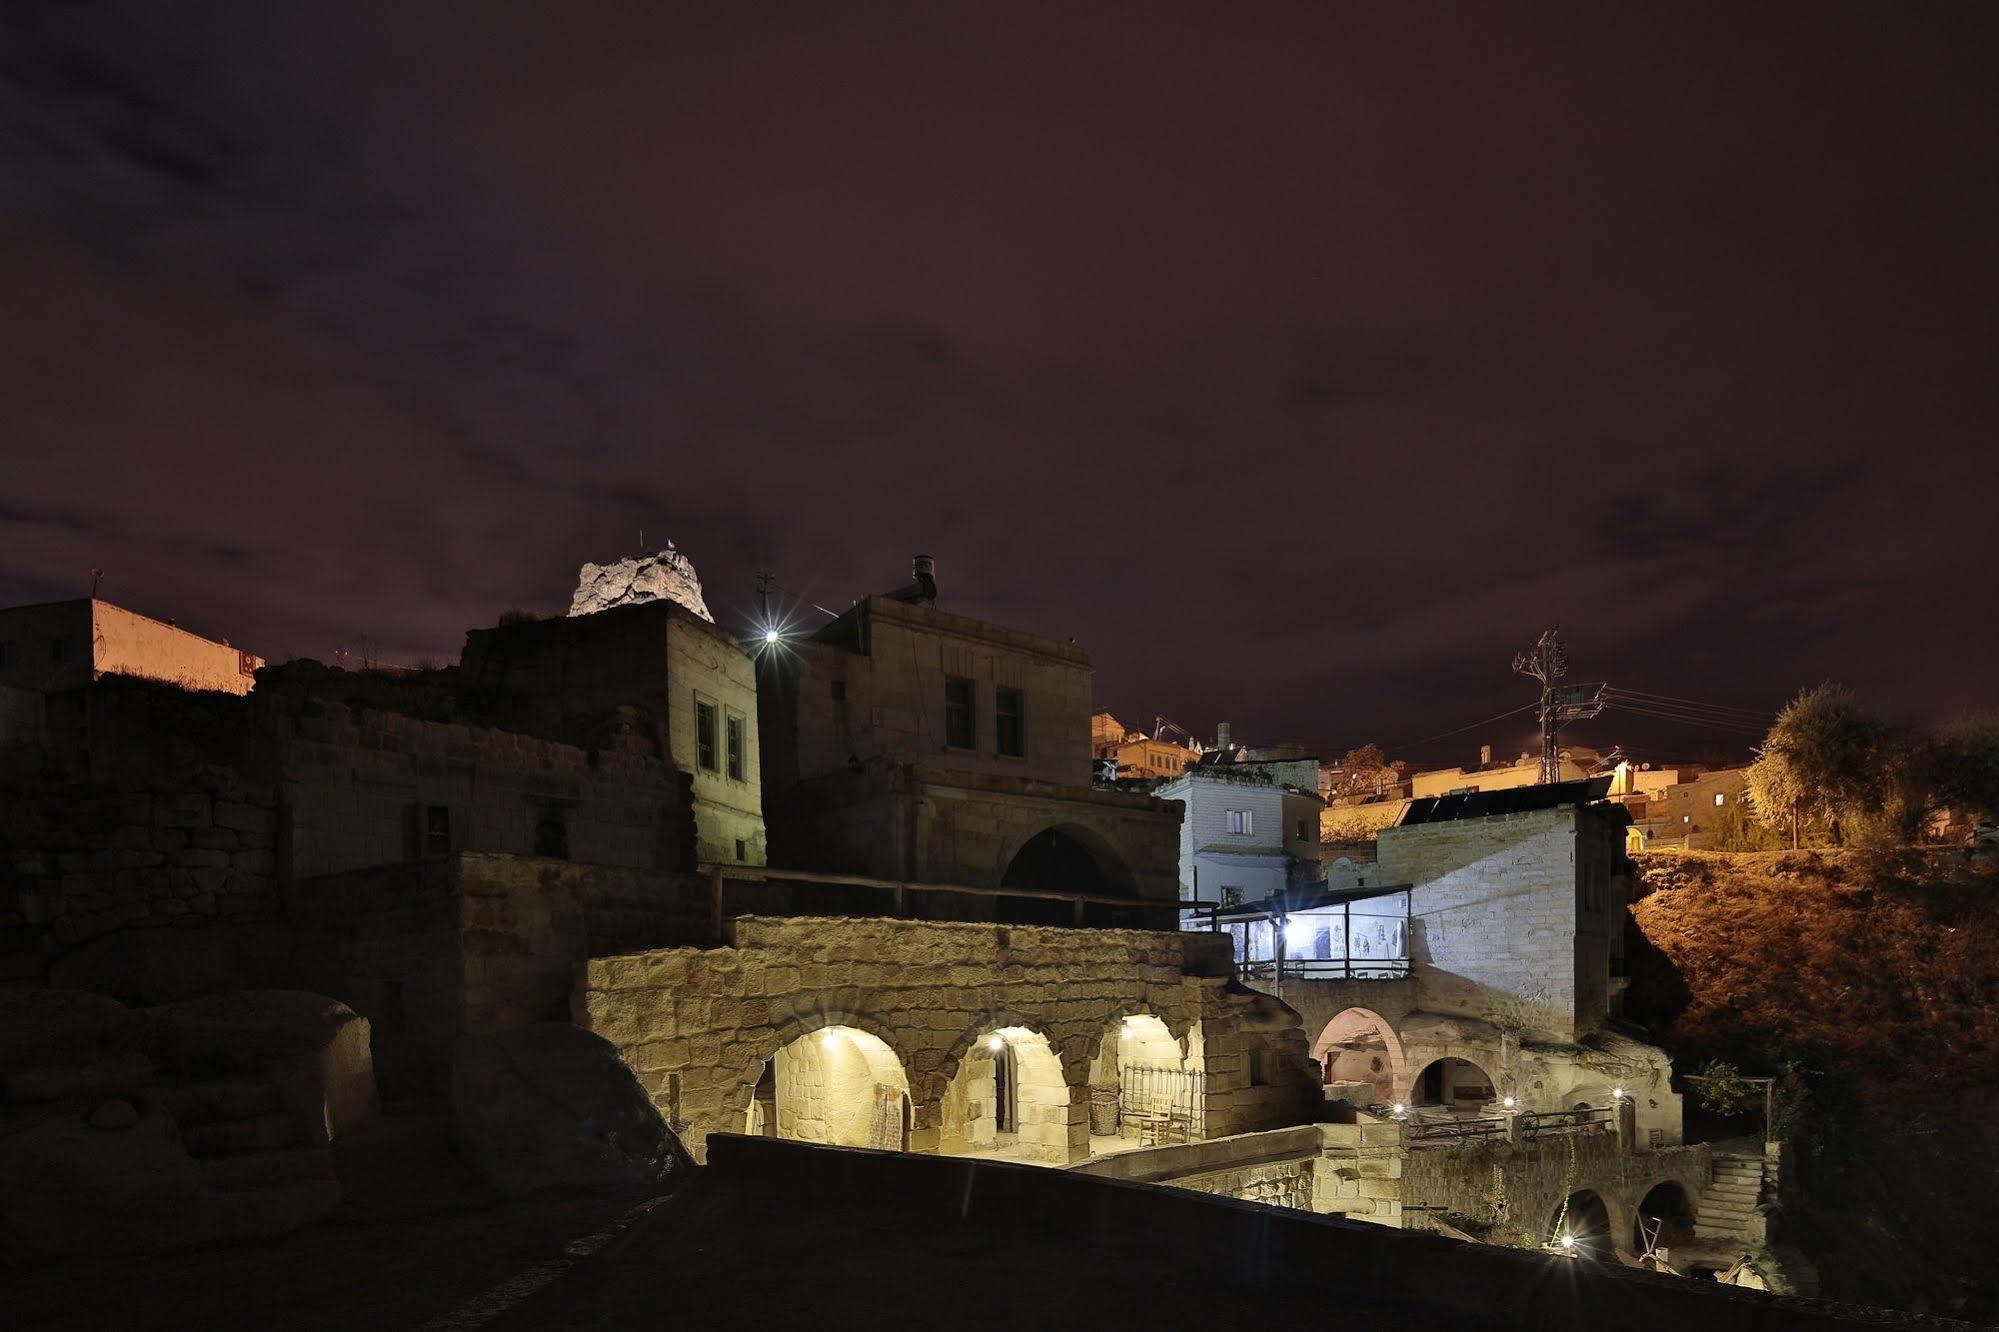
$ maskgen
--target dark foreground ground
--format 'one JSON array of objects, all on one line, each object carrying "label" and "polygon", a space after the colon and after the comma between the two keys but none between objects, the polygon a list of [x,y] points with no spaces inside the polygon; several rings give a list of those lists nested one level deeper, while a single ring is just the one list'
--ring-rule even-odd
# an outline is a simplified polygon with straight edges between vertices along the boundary
[{"label": "dark foreground ground", "polygon": [[669,1328],[1078,1329],[1359,1325],[1376,1332],[1473,1327],[1498,1332],[1526,1329],[1698,1328],[1703,1332],[1807,1332],[1846,1327],[1963,1328],[1963,1324],[1773,1297],[1694,1282],[1025,1166],[823,1148],[725,1136],[710,1139],[710,1164],[653,1196],[550,1196],[500,1202],[469,1179],[398,1168],[394,1150],[355,1176],[362,1185],[343,1214],[279,1241],[158,1256],[0,1267],[5,1326],[32,1329],[427,1329]]}]

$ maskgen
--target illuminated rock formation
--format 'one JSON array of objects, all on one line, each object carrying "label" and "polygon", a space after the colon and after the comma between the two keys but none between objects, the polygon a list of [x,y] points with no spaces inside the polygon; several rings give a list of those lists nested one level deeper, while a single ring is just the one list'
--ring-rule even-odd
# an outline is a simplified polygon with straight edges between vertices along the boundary
[{"label": "illuminated rock formation", "polygon": [[619,606],[639,604],[664,599],[674,601],[713,623],[713,617],[705,604],[699,579],[689,559],[671,545],[654,555],[625,558],[608,565],[583,564],[568,615],[579,616]]}]

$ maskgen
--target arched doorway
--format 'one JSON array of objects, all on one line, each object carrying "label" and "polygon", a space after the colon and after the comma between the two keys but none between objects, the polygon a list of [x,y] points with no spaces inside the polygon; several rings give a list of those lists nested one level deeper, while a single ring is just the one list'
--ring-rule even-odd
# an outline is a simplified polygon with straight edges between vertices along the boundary
[{"label": "arched doorway", "polygon": [[1609,1212],[1604,1200],[1593,1190],[1581,1189],[1570,1195],[1550,1219],[1547,1244],[1558,1251],[1601,1260],[1609,1258],[1611,1244]]},{"label": "arched doorway", "polygon": [[942,1107],[942,1137],[940,1150],[946,1154],[973,1154],[1063,1164],[1071,1160],[1071,1095],[1059,1061],[1045,1036],[1026,1027],[1008,1026],[983,1031],[966,1052],[945,1091]]},{"label": "arched doorway", "polygon": [[1477,1114],[1498,1096],[1495,1081],[1481,1066],[1463,1058],[1445,1057],[1434,1060],[1423,1068],[1411,1085],[1411,1104],[1422,1108],[1443,1109]]},{"label": "arched doorway", "polygon": [[752,1096],[746,1131],[802,1141],[893,1150],[907,1150],[910,1114],[909,1083],[899,1060],[887,1044],[868,1032],[845,1026],[829,1026],[799,1037],[780,1049],[769,1063]]},{"label": "arched doorway", "polygon": [[1092,1152],[1098,1154],[1166,1141],[1189,1141],[1203,1137],[1205,1079],[1159,1017],[1149,1014],[1135,1014],[1124,1017],[1103,1035],[1090,1069]]},{"label": "arched doorway", "polygon": [[[1046,828],[1027,839],[1015,853],[1001,876],[1001,886],[1119,897],[1137,898],[1135,878],[1116,851],[1096,833],[1074,824]],[[1045,899],[1001,897],[998,904],[1001,918],[1010,923],[1037,924],[1071,924],[1075,918],[1070,903]],[[1101,925],[1138,925],[1135,904],[1129,921],[1113,919],[1118,908],[1097,903],[1085,913],[1090,923]]]},{"label": "arched doorway", "polygon": [[1406,1075],[1406,1062],[1401,1044],[1392,1027],[1379,1015],[1364,1008],[1349,1008],[1330,1020],[1314,1045],[1314,1057],[1320,1065],[1327,1096],[1361,1105],[1391,1105],[1399,1101],[1398,1088]]},{"label": "arched doorway", "polygon": [[1684,1187],[1675,1181],[1662,1181],[1646,1193],[1638,1206],[1633,1228],[1632,1253],[1642,1254],[1652,1247],[1670,1249],[1692,1242],[1695,1221],[1692,1203]]}]

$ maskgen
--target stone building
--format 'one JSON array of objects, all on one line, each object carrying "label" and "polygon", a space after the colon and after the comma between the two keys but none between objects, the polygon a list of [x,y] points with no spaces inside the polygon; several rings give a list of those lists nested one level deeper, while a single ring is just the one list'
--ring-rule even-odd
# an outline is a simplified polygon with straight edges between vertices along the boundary
[{"label": "stone building", "polygon": [[1747,817],[1748,794],[1746,768],[1738,767],[1693,773],[1681,768],[1673,773],[1680,780],[1645,791],[1642,800],[1632,804],[1636,848],[1640,850],[1687,850],[1712,849],[1724,845],[1722,836],[1732,813],[1735,824],[1754,820]]},{"label": "stone building", "polygon": [[160,681],[189,689],[245,694],[253,688],[255,670],[265,664],[261,657],[93,597],[0,609],[0,685],[60,695],[83,689],[105,675],[116,674]]},{"label": "stone building", "polygon": [[[1175,901],[1174,807],[1156,798],[1091,788],[1091,663],[1078,646],[937,609],[929,562],[920,559],[917,581],[894,593],[864,597],[819,632],[775,646],[761,658],[758,700],[762,720],[764,797],[773,865],[907,881],[1084,891],[1158,904]],[[1000,899],[1000,908],[1028,912],[1021,900]]]},{"label": "stone building", "polygon": [[766,854],[756,669],[752,656],[735,638],[675,600],[663,598],[565,618],[516,622],[468,632],[461,669],[462,684],[504,728],[606,753],[633,737],[690,777],[696,861],[762,865]]},{"label": "stone building", "polygon": [[1091,717],[1091,753],[1098,762],[1097,775],[1101,780],[1164,779],[1177,776],[1201,758],[1201,752],[1188,737],[1185,743],[1167,738],[1167,732],[1178,728],[1163,717],[1158,719],[1158,729],[1152,734],[1126,727],[1107,711],[1099,711]]},{"label": "stone building", "polygon": [[1223,927],[1245,975],[1302,1013],[1329,1089],[1358,1103],[1473,1114],[1513,1101],[1509,1109],[1551,1111],[1587,1104],[1602,1110],[1621,1090],[1635,1104],[1637,1131],[1662,1145],[1680,1141],[1680,1097],[1670,1089],[1670,1063],[1664,1053],[1619,1031],[1610,1019],[1630,874],[1623,850],[1626,813],[1602,797],[1606,779],[1413,801],[1399,826],[1380,832],[1377,863],[1342,866],[1320,890],[1271,899],[1216,918],[1189,912],[1188,929]]},{"label": "stone building", "polygon": [[1182,803],[1184,810],[1179,839],[1179,875],[1182,900],[1255,902],[1323,877],[1320,855],[1320,829],[1324,803],[1316,793],[1317,759],[1208,761],[1221,756],[1209,754],[1208,759],[1157,785],[1155,795]]},{"label": "stone building", "polygon": [[371,1021],[383,1083],[393,1091],[433,1082],[453,1036],[566,1014],[573,968],[590,955],[713,936],[707,889],[691,872],[707,861],[761,864],[763,853],[753,665],[748,655],[704,618],[667,600],[562,620],[519,622],[470,634],[462,665],[429,672],[347,672],[304,661],[262,670],[251,695],[199,692],[118,676],[88,689],[76,761],[0,773],[0,979],[99,990],[133,1002],[154,1003],[251,984],[302,985],[349,1003]]},{"label": "stone building", "polygon": [[[1470,767],[1454,767],[1411,774],[1409,796],[1417,799],[1458,794],[1495,791],[1541,784],[1539,757],[1525,754],[1512,761],[1492,759],[1492,746],[1483,746],[1478,764]],[[1561,781],[1582,780],[1593,772],[1596,755],[1593,750],[1565,748],[1558,758]]]},{"label": "stone building", "polygon": [[93,597],[0,609],[0,713],[0,750],[31,746],[57,754],[74,763],[87,739],[89,689],[105,676],[116,675],[163,682],[191,690],[246,694],[253,688],[255,671],[266,663],[261,657]]}]

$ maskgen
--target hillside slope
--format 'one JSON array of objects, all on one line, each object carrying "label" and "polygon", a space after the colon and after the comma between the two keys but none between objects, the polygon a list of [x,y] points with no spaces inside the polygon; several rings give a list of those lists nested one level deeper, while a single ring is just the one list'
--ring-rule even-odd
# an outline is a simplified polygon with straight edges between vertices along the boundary
[{"label": "hillside slope", "polygon": [[1628,1013],[1651,1026],[1683,1072],[1718,1056],[1753,1074],[1792,1071],[1798,1196],[1788,1228],[1819,1264],[1828,1296],[1985,1320],[1999,1315],[1999,862],[1969,862],[1961,852],[1781,853],[1692,853],[1640,856]]}]

